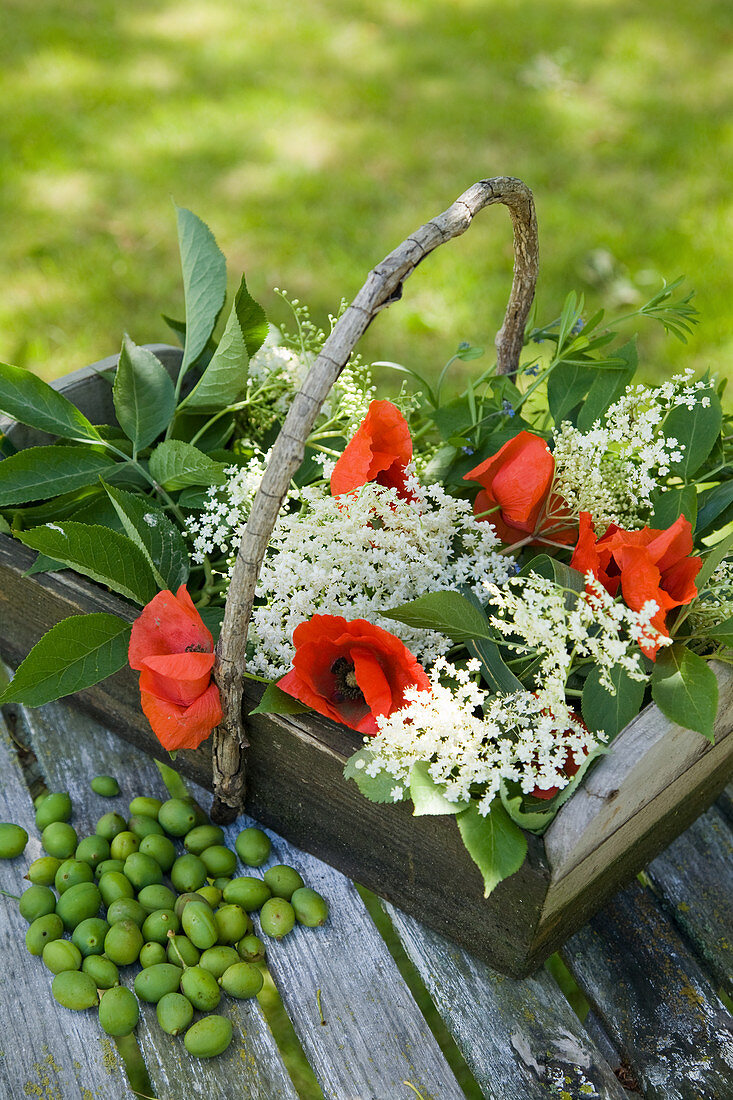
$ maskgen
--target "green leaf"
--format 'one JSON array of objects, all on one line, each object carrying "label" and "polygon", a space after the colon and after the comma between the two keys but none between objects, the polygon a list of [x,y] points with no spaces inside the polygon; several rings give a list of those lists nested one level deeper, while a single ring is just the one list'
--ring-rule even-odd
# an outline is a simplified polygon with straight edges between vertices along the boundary
[{"label": "green leaf", "polygon": [[429,412],[430,417],[436,425],[442,438],[447,440],[454,436],[462,435],[466,431],[471,428],[473,421],[468,401],[465,397],[459,397]]},{"label": "green leaf", "polygon": [[443,591],[428,594],[410,602],[382,612],[385,617],[398,621],[415,628],[429,629],[448,636],[456,643],[462,643],[478,638],[493,639],[495,635],[490,626],[485,613],[455,591]]},{"label": "green leaf", "polygon": [[274,683],[268,684],[258,705],[248,713],[253,714],[296,714],[308,712],[312,709],[281,689]]},{"label": "green leaf", "polygon": [[224,615],[224,607],[213,605],[196,608],[206,627],[212,635],[214,644],[218,642]]},{"label": "green leaf", "polygon": [[[698,592],[701,593],[707,584],[715,570],[728,555],[733,547],[733,532],[730,532],[727,536],[715,544],[705,556],[703,564],[696,577],[695,582]],[[0,473],[2,470],[2,465],[0,465]]]},{"label": "green leaf", "polygon": [[669,720],[683,727],[700,733],[714,743],[714,723],[717,711],[718,695],[718,684],[714,673],[705,660],[680,643],[661,649],[658,653],[651,681],[654,702]]},{"label": "green leaf", "polygon": [[[403,784],[398,783],[392,775],[385,771],[380,771],[374,778],[366,774],[366,766],[375,758],[370,750],[364,748],[359,750],[350,757],[344,768],[344,777],[355,781],[362,795],[374,803],[382,804],[387,803],[392,804],[396,801],[402,801],[408,796]],[[402,796],[394,800],[393,791],[399,787],[402,791]]]},{"label": "green leaf", "polygon": [[546,554],[542,553],[530,559],[520,571],[521,576],[536,574],[553,582],[560,587],[566,590],[565,603],[568,610],[572,610],[577,602],[577,595],[585,591],[585,578],[581,573],[562,562]]},{"label": "green leaf", "polygon": [[728,618],[708,630],[707,635],[713,639],[723,644],[728,647],[733,647],[733,618]]},{"label": "green leaf", "polygon": [[224,302],[226,291],[226,263],[211,231],[206,224],[189,210],[177,207],[178,232],[184,287],[186,335],[183,360],[181,366],[182,375],[196,361],[206,346]]},{"label": "green leaf", "polygon": [[594,732],[604,731],[610,740],[638,714],[642,706],[646,687],[646,681],[633,680],[622,666],[614,665],[609,673],[617,693],[613,695],[602,685],[598,668],[594,665],[585,681],[582,698],[582,712],[585,723]]},{"label": "green leaf", "polygon": [[42,573],[59,571],[64,568],[64,564],[39,553],[31,566],[25,571],[24,576],[31,576]]},{"label": "green leaf", "polygon": [[[470,655],[481,661],[483,679],[493,693],[512,693],[518,690],[523,690],[524,685],[508,667],[494,641],[487,639],[473,638],[465,644]],[[467,585],[461,585],[461,592],[465,599],[486,619],[486,613],[478,598]]]},{"label": "green leaf", "polygon": [[116,465],[114,460],[99,452],[88,448],[59,445],[26,448],[0,462],[0,507],[42,500],[96,483],[100,475],[108,474]]},{"label": "green leaf", "polygon": [[569,419],[572,411],[582,400],[595,380],[597,372],[591,365],[570,365],[563,362],[553,369],[547,383],[547,396],[549,409],[555,423],[558,427],[563,421]]},{"label": "green leaf", "polygon": [[[684,445],[683,457],[680,462],[670,463],[671,473],[687,480],[695,473],[709,455],[719,437],[722,423],[722,407],[718,396],[711,387],[708,391],[697,391],[695,403],[692,408],[682,405],[673,408],[666,416],[662,426],[665,436],[675,438]],[[703,395],[709,398],[709,404],[706,408],[700,403]]]},{"label": "green leaf", "polygon": [[138,546],[125,536],[101,526],[68,521],[60,525],[52,524],[17,533],[17,537],[25,544],[104,585],[140,605],[146,605],[157,592],[158,588],[147,560]]},{"label": "green leaf", "polygon": [[158,445],[152,453],[149,462],[149,470],[155,481],[168,491],[172,491],[196,485],[210,486],[222,484],[225,480],[224,464],[216,462],[197,448],[180,440],[167,440]]},{"label": "green leaf", "polygon": [[521,794],[510,795],[506,787],[506,783],[502,781],[500,793],[503,806],[514,823],[524,830],[536,833],[542,833],[553,820],[556,812],[556,807],[546,804],[544,810],[526,810],[522,808],[523,799]]},{"label": "green leaf", "polygon": [[649,521],[649,526],[660,529],[666,529],[674,523],[680,515],[684,515],[690,522],[694,531],[697,519],[697,490],[694,484],[677,488],[673,488],[665,490],[655,490],[651,497],[653,508],[653,513]]},{"label": "green leaf", "polygon": [[35,707],[89,687],[118,671],[127,664],[131,624],[113,615],[102,613],[72,616],[56,624],[38,641],[18,668],[12,681],[0,696],[0,703],[13,702]]},{"label": "green leaf", "polygon": [[718,529],[728,522],[729,518],[726,514],[726,510],[733,504],[733,479],[724,482],[700,494],[696,529],[697,535],[705,535],[717,520]]},{"label": "green leaf", "polygon": [[113,395],[117,418],[121,427],[138,451],[148,446],[167,428],[175,410],[175,388],[170,376],[156,356],[150,351],[137,345],[125,334],[114,380]]},{"label": "green leaf", "polygon": [[410,795],[414,804],[414,816],[437,815],[455,815],[467,809],[469,805],[467,801],[455,802],[449,801],[443,793],[441,786],[434,781],[429,773],[428,764],[421,761],[413,766],[410,776]]},{"label": "green leaf", "polygon": [[577,419],[577,427],[583,432],[587,432],[597,420],[601,419],[612,404],[618,400],[634,377],[638,364],[638,357],[635,338],[615,352],[616,356],[625,361],[626,366],[615,370],[598,370]]},{"label": "green leaf", "polygon": [[100,436],[96,429],[82,413],[62,394],[29,371],[0,362],[0,410],[15,420],[32,427],[63,438],[87,440],[99,440]]},{"label": "green leaf", "polygon": [[475,803],[455,818],[464,844],[469,854],[480,870],[484,883],[484,898],[488,897],[499,882],[513,874],[522,866],[527,852],[527,841],[521,829],[512,821],[499,799],[494,799],[487,816],[481,816]]},{"label": "green leaf", "polygon": [[252,298],[247,288],[244,274],[243,273],[235,301],[235,307],[241,329],[244,336],[248,357],[251,358],[260,349],[268,334],[268,324],[266,315],[262,306]]},{"label": "green leaf", "polygon": [[175,592],[179,586],[187,582],[190,570],[190,559],[181,533],[161,509],[146,498],[106,485],[106,491],[127,535],[143,553],[160,588]]}]

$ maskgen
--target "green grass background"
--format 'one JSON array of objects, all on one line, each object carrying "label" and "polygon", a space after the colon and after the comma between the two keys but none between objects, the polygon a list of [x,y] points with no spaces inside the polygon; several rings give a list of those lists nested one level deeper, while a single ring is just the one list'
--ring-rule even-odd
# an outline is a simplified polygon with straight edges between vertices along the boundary
[{"label": "green grass background", "polygon": [[[279,285],[310,304],[319,321],[357,290],[368,270],[417,226],[441,210],[476,179],[503,174],[520,176],[535,190],[541,237],[540,316],[556,316],[568,289],[621,310],[680,273],[695,287],[703,324],[686,349],[646,324],[640,352],[647,379],[685,365],[726,371],[733,345],[731,332],[733,9],[728,0],[526,0],[303,0],[274,4],[261,0],[4,0],[0,22],[0,225],[0,357],[52,378],[116,350],[125,329],[139,342],[169,338],[160,313],[182,314],[172,197],[208,221],[228,259],[232,289],[242,271],[275,320],[286,315],[271,287]],[[378,318],[362,344],[366,357],[396,359],[434,375],[461,339],[490,346],[502,317],[511,274],[511,235],[507,211],[493,207],[460,239],[439,250],[411,278],[402,301]]]}]

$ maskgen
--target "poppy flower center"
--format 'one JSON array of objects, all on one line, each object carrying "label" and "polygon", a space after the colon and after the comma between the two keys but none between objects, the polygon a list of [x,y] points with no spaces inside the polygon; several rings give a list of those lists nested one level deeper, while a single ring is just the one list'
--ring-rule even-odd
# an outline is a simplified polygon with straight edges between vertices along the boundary
[{"label": "poppy flower center", "polygon": [[331,672],[336,679],[333,695],[334,701],[338,702],[349,701],[357,701],[365,703],[365,699],[356,679],[355,663],[342,655],[336,659],[331,666]]},{"label": "poppy flower center", "polygon": [[201,644],[193,643],[185,647],[185,652],[194,652],[205,653],[210,651],[207,647]]}]

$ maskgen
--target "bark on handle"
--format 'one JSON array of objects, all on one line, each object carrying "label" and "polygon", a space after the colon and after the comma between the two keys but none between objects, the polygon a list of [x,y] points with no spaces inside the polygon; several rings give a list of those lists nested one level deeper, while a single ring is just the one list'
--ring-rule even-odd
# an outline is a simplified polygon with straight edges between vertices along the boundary
[{"label": "bark on handle", "polygon": [[451,205],[447,210],[418,229],[370,272],[361,290],[335,326],[293,402],[273,449],[242,538],[230,585],[213,674],[221,695],[223,719],[213,736],[213,762],[215,801],[212,816],[219,821],[232,820],[243,808],[245,792],[244,750],[247,744],[242,715],[243,678],[247,634],[260,567],[290,482],[303,460],[306,440],[326,399],[358,341],[378,312],[400,298],[403,282],[433,249],[466,231],[477,213],[486,206],[500,202],[509,208],[514,231],[514,270],[512,287],[502,327],[496,337],[498,373],[511,375],[517,371],[527,317],[533,300],[538,268],[538,240],[533,194],[519,178],[499,177],[477,182]]}]

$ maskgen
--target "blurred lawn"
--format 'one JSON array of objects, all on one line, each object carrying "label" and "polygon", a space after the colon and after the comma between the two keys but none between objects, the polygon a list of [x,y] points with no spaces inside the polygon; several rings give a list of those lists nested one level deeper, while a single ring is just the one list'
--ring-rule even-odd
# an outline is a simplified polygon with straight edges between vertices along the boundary
[{"label": "blurred lawn", "polygon": [[[169,338],[160,313],[182,313],[172,196],[208,221],[227,256],[232,288],[242,270],[276,321],[285,314],[271,287],[279,285],[311,304],[319,321],[359,288],[365,274],[386,252],[478,178],[501,174],[520,175],[536,192],[542,249],[539,303],[543,319],[556,315],[569,288],[622,308],[682,272],[695,288],[703,323],[688,349],[647,325],[640,349],[648,378],[685,365],[726,369],[733,346],[730,304],[733,288],[731,192],[733,7],[728,0],[562,0],[349,0],[304,0],[276,5],[260,0],[72,0],[4,0],[0,41],[0,214],[4,234],[0,270],[0,358],[29,367],[50,378],[116,350],[125,329],[139,342]],[[510,283],[511,237],[507,213],[487,210],[467,235],[438,252],[411,278],[403,301],[379,317],[363,344],[366,356],[399,360],[435,373],[462,339],[492,345]]]}]

